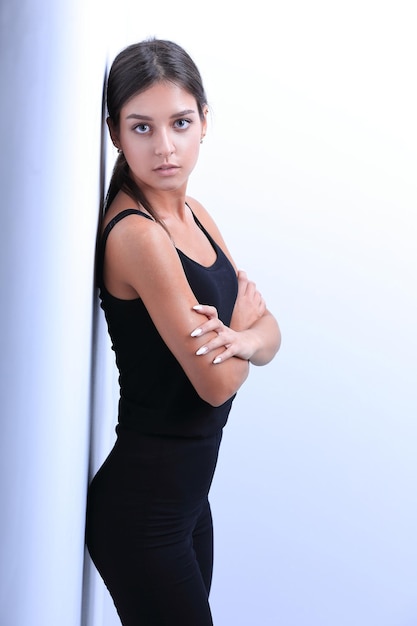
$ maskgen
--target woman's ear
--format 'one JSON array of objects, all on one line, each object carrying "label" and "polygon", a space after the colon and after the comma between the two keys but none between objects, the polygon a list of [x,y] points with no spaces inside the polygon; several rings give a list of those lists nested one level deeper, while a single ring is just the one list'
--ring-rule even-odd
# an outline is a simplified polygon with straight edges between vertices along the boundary
[{"label": "woman's ear", "polygon": [[119,138],[119,134],[116,129],[113,122],[110,118],[111,117],[107,117],[106,121],[111,139],[115,147],[119,150],[121,150],[121,148]]},{"label": "woman's ear", "polygon": [[204,138],[206,134],[207,130],[207,118],[209,110],[207,104],[203,109],[203,113],[204,117],[202,121],[201,143]]}]

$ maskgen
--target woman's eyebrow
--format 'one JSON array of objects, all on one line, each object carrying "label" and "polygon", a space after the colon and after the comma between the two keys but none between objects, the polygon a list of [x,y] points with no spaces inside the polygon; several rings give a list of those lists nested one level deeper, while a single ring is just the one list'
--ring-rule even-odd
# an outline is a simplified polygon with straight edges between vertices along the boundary
[{"label": "woman's eyebrow", "polygon": [[153,118],[145,115],[133,113],[127,116],[126,115],[126,119],[139,119],[149,121],[153,121]]},{"label": "woman's eyebrow", "polygon": [[195,112],[195,110],[190,109],[186,109],[170,116],[171,120],[173,118],[181,117],[187,115],[196,113]]},{"label": "woman's eyebrow", "polygon": [[[125,118],[128,119],[138,119],[148,121],[153,121],[153,117],[137,113],[131,113]],[[191,109],[188,109],[181,111],[170,116],[170,120],[171,119],[184,116],[184,115],[195,114],[195,110]]]}]

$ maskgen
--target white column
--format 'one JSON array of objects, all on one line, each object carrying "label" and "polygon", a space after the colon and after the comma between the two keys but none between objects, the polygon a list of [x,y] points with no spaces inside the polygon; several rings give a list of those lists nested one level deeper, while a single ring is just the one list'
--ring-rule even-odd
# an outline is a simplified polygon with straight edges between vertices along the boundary
[{"label": "white column", "polygon": [[85,496],[88,472],[94,249],[99,200],[101,111],[101,99],[106,60],[105,5],[97,1],[61,0],[58,4],[52,0],[23,1],[3,0],[0,11],[0,57],[2,84],[0,103],[1,144],[1,222],[0,269],[1,274],[0,337],[1,370],[0,413],[1,417],[0,462],[1,515],[0,520],[0,623],[10,626],[75,626],[81,622]]}]

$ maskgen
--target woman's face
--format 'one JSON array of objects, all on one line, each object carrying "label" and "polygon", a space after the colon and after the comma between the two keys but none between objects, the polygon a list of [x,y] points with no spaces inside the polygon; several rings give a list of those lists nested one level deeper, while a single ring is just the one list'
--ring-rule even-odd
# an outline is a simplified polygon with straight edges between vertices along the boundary
[{"label": "woman's face", "polygon": [[186,187],[188,178],[197,161],[201,140],[206,130],[206,117],[201,121],[194,96],[177,85],[170,83],[158,83],[132,98],[121,108],[119,128],[115,130],[109,120],[109,126],[113,142],[124,154],[134,179],[144,192],[151,191],[166,191],[181,190]]}]

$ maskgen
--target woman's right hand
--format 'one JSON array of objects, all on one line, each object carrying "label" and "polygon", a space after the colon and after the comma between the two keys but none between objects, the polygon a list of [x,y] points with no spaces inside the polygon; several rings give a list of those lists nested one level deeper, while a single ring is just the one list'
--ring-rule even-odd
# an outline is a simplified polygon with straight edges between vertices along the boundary
[{"label": "woman's right hand", "polygon": [[266,311],[266,305],[261,293],[256,289],[256,284],[248,279],[246,272],[239,270],[237,274],[238,284],[238,292],[231,320],[230,326],[233,330],[240,331],[249,329],[253,324],[263,316]]}]

